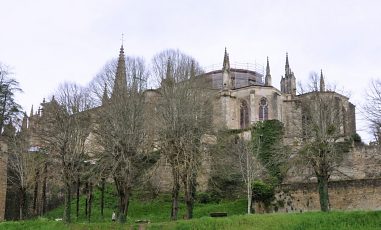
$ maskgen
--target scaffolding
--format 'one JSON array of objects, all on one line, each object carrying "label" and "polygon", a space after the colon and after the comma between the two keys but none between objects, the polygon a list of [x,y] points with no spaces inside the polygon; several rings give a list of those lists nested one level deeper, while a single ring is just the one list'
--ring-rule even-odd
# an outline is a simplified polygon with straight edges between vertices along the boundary
[{"label": "scaffolding", "polygon": [[[237,69],[241,69],[253,71],[263,76],[265,72],[264,69],[264,65],[256,62],[254,63],[247,63],[237,62],[234,62],[230,63],[230,68]],[[219,64],[215,64],[203,67],[203,69],[206,73],[217,70],[221,70],[223,65],[223,63],[217,63]]]}]

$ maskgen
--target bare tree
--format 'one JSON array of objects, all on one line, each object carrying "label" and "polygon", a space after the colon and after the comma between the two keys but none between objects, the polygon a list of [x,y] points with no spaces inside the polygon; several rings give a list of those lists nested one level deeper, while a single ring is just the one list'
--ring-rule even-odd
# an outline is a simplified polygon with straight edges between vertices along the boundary
[{"label": "bare tree", "polygon": [[84,88],[72,83],[64,83],[57,89],[56,96],[49,102],[43,104],[43,111],[38,127],[38,133],[43,143],[43,147],[48,154],[52,165],[56,165],[56,167],[62,177],[65,188],[65,201],[64,218],[65,222],[71,222],[71,200],[72,186],[77,179],[78,173],[81,167],[82,162],[88,158],[85,153],[85,143],[90,131],[90,114],[84,111],[90,108],[89,97]]},{"label": "bare tree", "polygon": [[[238,153],[240,165],[241,174],[244,182],[246,186],[247,200],[247,213],[251,215],[253,203],[252,202],[252,185],[255,179],[258,179],[262,171],[263,173],[263,168],[260,163],[259,158],[260,143],[253,144],[240,138],[238,138],[232,150]],[[260,137],[256,137],[254,141],[260,142]]]},{"label": "bare tree", "polygon": [[[148,158],[148,154],[145,150],[145,107],[144,109],[145,100],[143,91],[145,87],[148,74],[143,60],[138,58],[128,58],[125,63],[123,49],[121,52],[118,62],[116,73],[115,82],[110,100],[100,110],[97,117],[97,123],[95,131],[97,140],[101,147],[98,164],[102,175],[110,175],[114,180],[119,199],[118,220],[125,223],[128,212],[129,202],[133,187],[136,185],[138,178],[146,168],[146,162]],[[110,75],[105,73],[101,75]]]},{"label": "bare tree", "polygon": [[365,118],[369,123],[370,124],[371,132],[373,133],[375,140],[378,145],[380,145],[381,141],[381,86],[381,80],[373,80],[370,84],[369,90],[366,91],[366,102],[362,107],[362,112]]},{"label": "bare tree", "polygon": [[[17,133],[11,132],[11,135],[7,135],[8,151],[8,170],[9,168],[8,180],[12,186],[16,189],[18,195],[19,219],[22,220],[27,216],[28,212],[28,195],[31,191],[33,186],[39,181],[38,174],[39,169],[42,162],[42,158],[37,154],[28,152],[28,138],[26,132],[19,132]],[[35,200],[37,195],[34,193],[34,210],[36,205]],[[8,129],[9,124],[5,127]],[[7,133],[7,129],[4,131]]]},{"label": "bare tree", "polygon": [[178,202],[181,182],[184,187],[185,201],[187,208],[186,218],[192,218],[193,214],[193,206],[196,190],[196,183],[197,173],[200,166],[201,152],[203,151],[202,144],[202,136],[211,130],[211,115],[210,92],[205,89],[204,79],[195,77],[201,72],[201,69],[194,59],[184,54],[177,50],[168,50],[160,53],[153,58],[153,71],[157,80],[161,82],[161,86],[158,90],[159,96],[156,114],[157,121],[159,125],[158,138],[159,148],[162,154],[170,164],[173,180],[171,217],[172,221],[177,219],[179,205]]},{"label": "bare tree", "polygon": [[[89,84],[88,89],[89,87],[89,94],[92,98],[94,105],[100,106],[105,95],[104,96],[105,92],[107,96],[110,97],[114,86],[115,78],[117,73],[118,59],[113,59],[108,61],[96,76],[92,80]],[[126,72],[127,76],[139,75],[144,76],[141,80],[145,87],[147,83],[149,75],[144,59],[140,57],[130,57],[126,56],[125,59]],[[133,80],[131,77],[127,77],[127,84],[131,85]],[[144,71],[144,73],[139,73],[139,71]]]},{"label": "bare tree", "polygon": [[23,91],[19,87],[19,83],[14,79],[10,77],[12,73],[10,71],[8,67],[0,63],[0,131],[4,130],[3,129],[5,124],[9,124],[12,123],[12,119],[15,120],[21,113],[21,107],[15,100],[15,93]]},{"label": "bare tree", "polygon": [[99,73],[95,76],[89,84],[89,88],[90,94],[93,100],[96,105],[101,105],[102,103],[102,99],[106,89],[107,96],[110,97],[114,84],[118,60],[114,59],[106,63]]},{"label": "bare tree", "polygon": [[344,157],[345,149],[340,143],[344,143],[345,134],[342,130],[344,125],[342,110],[343,96],[332,91],[325,91],[322,82],[318,88],[316,73],[312,79],[312,87],[306,94],[299,95],[302,117],[302,122],[298,125],[301,139],[301,147],[298,151],[296,160],[299,160],[301,165],[307,165],[311,166],[317,179],[321,211],[329,211],[328,181],[332,173],[337,170]]}]

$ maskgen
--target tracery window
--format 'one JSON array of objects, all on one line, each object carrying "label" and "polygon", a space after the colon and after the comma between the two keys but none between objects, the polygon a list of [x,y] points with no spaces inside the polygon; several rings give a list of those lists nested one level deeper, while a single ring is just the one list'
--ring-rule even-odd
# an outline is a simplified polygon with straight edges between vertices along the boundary
[{"label": "tracery window", "polygon": [[244,100],[242,100],[240,106],[240,125],[241,129],[245,128],[249,126],[249,109],[246,101]]},{"label": "tracery window", "polygon": [[267,99],[263,97],[264,98],[261,98],[259,105],[259,120],[261,121],[268,120],[268,103]]}]

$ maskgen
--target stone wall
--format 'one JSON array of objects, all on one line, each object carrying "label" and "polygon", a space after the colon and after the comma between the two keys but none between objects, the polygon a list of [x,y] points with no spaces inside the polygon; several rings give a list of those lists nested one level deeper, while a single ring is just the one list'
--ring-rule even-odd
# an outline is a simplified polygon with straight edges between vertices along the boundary
[{"label": "stone wall", "polygon": [[[329,179],[333,181],[348,180],[357,180],[364,179],[381,178],[381,151],[380,147],[374,146],[363,146],[361,147],[353,147],[345,156],[339,167],[333,173]],[[316,182],[316,178],[313,171],[308,165],[304,167],[294,167],[290,168],[285,178],[284,182],[288,184],[293,183],[312,182]]]},{"label": "stone wall", "polygon": [[[329,182],[329,192],[330,206],[332,210],[381,210],[381,178],[375,179],[347,180]],[[294,212],[315,211],[320,210],[319,198],[317,186],[317,183],[295,183],[293,184],[285,184],[281,186],[280,191],[276,194],[275,209],[281,212]]]}]

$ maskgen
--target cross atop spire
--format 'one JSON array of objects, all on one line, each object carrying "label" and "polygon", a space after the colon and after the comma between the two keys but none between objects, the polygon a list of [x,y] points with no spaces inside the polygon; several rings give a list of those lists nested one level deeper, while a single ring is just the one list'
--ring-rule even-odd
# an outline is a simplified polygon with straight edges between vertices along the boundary
[{"label": "cross atop spire", "polygon": [[124,42],[124,33],[122,33],[121,36],[121,42],[123,48]]},{"label": "cross atop spire", "polygon": [[229,55],[227,52],[226,46],[225,48],[224,56],[223,65],[223,70],[230,70],[230,66]]}]

